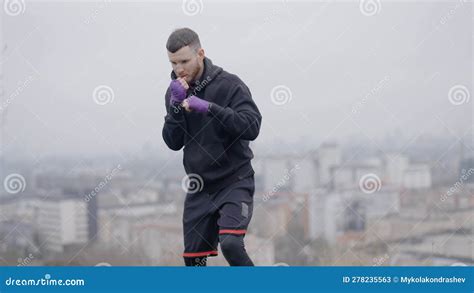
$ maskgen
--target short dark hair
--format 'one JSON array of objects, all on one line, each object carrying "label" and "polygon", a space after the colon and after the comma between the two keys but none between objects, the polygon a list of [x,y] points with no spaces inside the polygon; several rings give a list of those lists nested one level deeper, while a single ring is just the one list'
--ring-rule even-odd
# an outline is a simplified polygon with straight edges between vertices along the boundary
[{"label": "short dark hair", "polygon": [[169,37],[167,42],[166,47],[169,52],[174,53],[185,46],[189,46],[193,48],[197,51],[201,46],[198,34],[192,30],[188,28],[180,28],[173,31]]}]

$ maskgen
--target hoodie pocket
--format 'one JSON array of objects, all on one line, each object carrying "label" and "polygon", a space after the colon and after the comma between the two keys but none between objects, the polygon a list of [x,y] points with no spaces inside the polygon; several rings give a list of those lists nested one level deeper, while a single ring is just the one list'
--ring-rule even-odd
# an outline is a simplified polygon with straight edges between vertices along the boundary
[{"label": "hoodie pocket", "polygon": [[222,143],[215,143],[202,145],[198,145],[196,142],[188,145],[184,148],[183,163],[187,174],[192,173],[197,173],[205,179],[213,180],[227,173],[226,171],[230,171],[233,167]]}]

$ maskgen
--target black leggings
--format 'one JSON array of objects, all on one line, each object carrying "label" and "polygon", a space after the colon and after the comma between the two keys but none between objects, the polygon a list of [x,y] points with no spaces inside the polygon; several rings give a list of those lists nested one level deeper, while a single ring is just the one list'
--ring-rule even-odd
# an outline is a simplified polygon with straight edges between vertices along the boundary
[{"label": "black leggings", "polygon": [[[245,249],[243,238],[244,238],[244,235],[224,234],[219,236],[219,240],[222,252],[225,258],[230,266],[254,266]],[[207,266],[207,257],[184,257],[186,267],[187,266]]]}]

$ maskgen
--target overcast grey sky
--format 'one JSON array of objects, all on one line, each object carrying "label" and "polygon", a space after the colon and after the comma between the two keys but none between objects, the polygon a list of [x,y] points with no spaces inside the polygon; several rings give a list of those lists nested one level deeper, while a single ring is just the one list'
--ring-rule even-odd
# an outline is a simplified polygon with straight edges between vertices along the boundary
[{"label": "overcast grey sky", "polygon": [[[407,142],[418,134],[438,134],[453,138],[471,134],[472,118],[473,15],[471,3],[452,1],[434,3],[415,1],[396,2],[380,1],[320,2],[245,2],[221,3],[203,0],[167,2],[46,2],[20,1],[20,13],[9,7],[2,11],[2,27],[7,48],[2,58],[5,92],[2,115],[7,117],[3,145],[6,152],[31,152],[37,154],[86,154],[140,150],[146,142],[162,149],[164,157],[169,151],[160,137],[165,114],[164,93],[169,82],[170,67],[164,46],[170,32],[175,28],[188,26],[198,32],[207,56],[227,71],[237,74],[251,89],[253,96],[263,115],[262,133],[255,144],[259,147],[271,146],[275,141],[292,142],[304,138],[309,143],[340,140],[352,136],[379,138],[398,129],[405,133]],[[113,90],[113,97],[100,106],[93,97],[94,90],[103,84]]]}]

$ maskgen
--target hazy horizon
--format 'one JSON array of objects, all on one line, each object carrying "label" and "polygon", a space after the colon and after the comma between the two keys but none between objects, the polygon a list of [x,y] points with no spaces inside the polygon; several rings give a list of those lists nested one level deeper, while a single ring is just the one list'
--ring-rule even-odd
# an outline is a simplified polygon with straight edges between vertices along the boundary
[{"label": "hazy horizon", "polygon": [[[403,132],[403,145],[420,135],[426,134],[450,137],[455,141],[461,137],[472,139],[472,21],[472,4],[457,1],[428,3],[395,3],[382,1],[377,13],[371,16],[363,14],[357,2],[299,2],[221,3],[204,0],[197,15],[187,15],[181,3],[129,2],[99,2],[26,2],[25,13],[14,16],[2,14],[4,41],[7,47],[2,58],[5,93],[3,100],[10,98],[10,102],[1,114],[4,118],[2,147],[3,153],[32,153],[39,156],[69,154],[88,155],[106,153],[139,152],[145,144],[157,147],[165,157],[171,153],[162,140],[161,133],[165,115],[164,98],[171,70],[164,45],[170,32],[177,27],[190,27],[197,31],[207,55],[216,64],[237,75],[248,85],[263,116],[262,130],[254,145],[264,147],[280,142],[306,141],[310,143],[346,140],[352,136],[372,140]],[[113,90],[113,99],[101,106],[93,100],[94,90],[103,84]],[[462,103],[454,104],[449,97],[450,89],[462,85],[468,90]],[[270,95],[281,89],[282,96]]]}]

